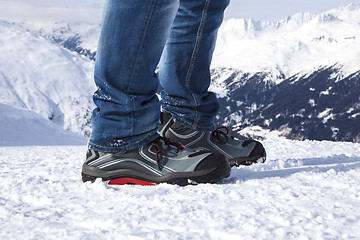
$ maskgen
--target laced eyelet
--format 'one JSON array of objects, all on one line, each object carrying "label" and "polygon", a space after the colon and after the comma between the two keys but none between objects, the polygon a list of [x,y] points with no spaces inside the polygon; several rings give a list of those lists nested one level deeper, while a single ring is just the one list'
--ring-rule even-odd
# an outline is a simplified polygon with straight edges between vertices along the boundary
[{"label": "laced eyelet", "polygon": [[176,147],[176,153],[177,153],[185,148],[184,145],[181,144],[176,141],[160,136],[159,137],[152,141],[151,144],[156,154],[156,159],[158,166],[159,170],[162,170],[163,168],[162,164],[163,158],[163,154],[164,156],[165,152],[161,146],[162,146],[161,142],[159,141],[163,141],[166,146],[167,144],[169,151],[171,148],[169,147],[174,146]]},{"label": "laced eyelet", "polygon": [[[215,139],[215,141],[220,143],[222,144],[226,144],[228,141],[228,136],[229,132],[230,132],[228,128],[224,126],[222,126],[215,129],[215,130],[211,132],[211,136]],[[223,128],[226,131],[222,131]]]}]

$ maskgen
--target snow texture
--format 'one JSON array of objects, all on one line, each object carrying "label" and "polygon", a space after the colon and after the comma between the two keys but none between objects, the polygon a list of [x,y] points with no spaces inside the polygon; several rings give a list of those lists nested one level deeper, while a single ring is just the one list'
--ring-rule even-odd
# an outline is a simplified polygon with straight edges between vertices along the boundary
[{"label": "snow texture", "polygon": [[86,147],[61,146],[57,147],[0,147],[0,239],[200,239],[360,239],[360,145],[353,143],[343,143],[308,141],[293,141],[276,138],[263,141],[269,156],[267,163],[254,165],[249,167],[233,168],[231,176],[219,184],[207,184],[183,187],[165,184],[161,184],[153,187],[135,186],[123,186],[111,187],[100,182],[82,184],[80,176],[81,169]]}]

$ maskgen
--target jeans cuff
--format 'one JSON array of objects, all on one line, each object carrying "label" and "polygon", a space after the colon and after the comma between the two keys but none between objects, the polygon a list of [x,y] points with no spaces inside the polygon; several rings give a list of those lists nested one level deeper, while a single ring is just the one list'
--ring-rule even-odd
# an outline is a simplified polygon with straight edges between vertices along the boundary
[{"label": "jeans cuff", "polygon": [[105,152],[118,153],[125,152],[131,150],[136,149],[152,141],[158,137],[159,137],[159,135],[156,130],[156,132],[151,133],[142,138],[138,140],[134,140],[128,141],[128,139],[115,140],[109,141],[102,141],[102,143],[96,143],[90,139],[88,143],[88,148],[96,151]]},{"label": "jeans cuff", "polygon": [[210,132],[216,129],[215,124],[213,124],[210,126],[205,126],[203,125],[201,120],[195,124],[187,121],[183,118],[180,118],[173,114],[172,115],[176,122],[178,122],[186,127],[197,131],[204,132]]}]

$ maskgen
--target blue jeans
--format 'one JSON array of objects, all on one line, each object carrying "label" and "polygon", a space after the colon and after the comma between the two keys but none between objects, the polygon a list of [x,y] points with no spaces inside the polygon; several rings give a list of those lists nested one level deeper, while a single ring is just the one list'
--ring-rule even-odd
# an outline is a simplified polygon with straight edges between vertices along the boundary
[{"label": "blue jeans", "polygon": [[[202,131],[210,131],[214,129],[214,120],[219,107],[215,94],[208,91],[210,80],[210,65],[217,35],[217,31],[223,20],[223,13],[230,0],[108,0],[104,9],[102,29],[97,52],[95,68],[95,82],[98,88],[93,97],[96,107],[93,112],[92,125],[92,132],[89,142],[89,148],[99,151],[110,152],[121,152],[134,149],[147,143],[158,137],[157,130],[161,104],[162,109],[173,114],[176,120],[190,128]],[[164,90],[161,93],[161,100],[156,96],[159,80]],[[159,66],[158,74],[154,73]]]}]

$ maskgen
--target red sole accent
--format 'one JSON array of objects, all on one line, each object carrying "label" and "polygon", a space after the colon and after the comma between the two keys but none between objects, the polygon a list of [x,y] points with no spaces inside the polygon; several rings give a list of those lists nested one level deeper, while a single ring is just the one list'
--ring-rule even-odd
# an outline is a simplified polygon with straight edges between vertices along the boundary
[{"label": "red sole accent", "polygon": [[117,179],[109,180],[108,185],[122,185],[131,184],[147,186],[155,186],[156,184],[145,181],[140,180],[131,178],[121,178]]}]

